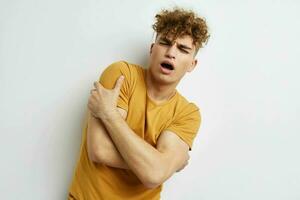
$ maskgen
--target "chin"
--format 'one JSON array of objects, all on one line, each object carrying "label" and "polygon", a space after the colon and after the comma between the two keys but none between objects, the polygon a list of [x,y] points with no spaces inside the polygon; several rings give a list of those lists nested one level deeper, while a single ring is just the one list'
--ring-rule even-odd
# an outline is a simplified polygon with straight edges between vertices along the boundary
[{"label": "chin", "polygon": [[168,85],[173,84],[177,81],[172,78],[172,77],[161,74],[159,74],[159,75],[155,77],[156,82],[158,82],[162,85]]}]

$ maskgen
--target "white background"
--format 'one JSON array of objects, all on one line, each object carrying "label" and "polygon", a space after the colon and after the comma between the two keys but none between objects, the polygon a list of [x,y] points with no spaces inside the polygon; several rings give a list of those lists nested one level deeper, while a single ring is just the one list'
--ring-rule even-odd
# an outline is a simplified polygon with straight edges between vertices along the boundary
[{"label": "white background", "polygon": [[299,156],[300,124],[299,120],[300,108],[300,82],[298,78],[300,71],[300,21],[300,2],[291,0],[221,1],[211,0],[195,1],[148,1],[144,0],[126,1],[117,0],[105,1],[88,0],[84,1],[58,0],[47,1],[31,0],[0,0],[0,142],[0,192],[2,200],[55,200],[66,199],[67,192],[78,156],[83,122],[90,90],[104,68],[111,63],[120,60],[146,65],[153,36],[152,24],[154,20],[154,15],[163,8],[169,8],[176,5],[193,9],[206,19],[210,29],[211,37],[206,47],[198,53],[199,65],[192,73],[186,75],[177,90],[200,107],[202,115],[202,124],[194,145],[189,165],[166,182],[162,194],[162,200],[267,200],[300,200],[300,161]]}]

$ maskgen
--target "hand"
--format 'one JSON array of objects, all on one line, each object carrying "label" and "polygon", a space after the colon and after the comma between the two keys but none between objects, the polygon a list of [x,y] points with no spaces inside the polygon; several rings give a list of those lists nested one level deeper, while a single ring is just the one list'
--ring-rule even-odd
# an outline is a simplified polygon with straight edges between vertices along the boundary
[{"label": "hand", "polygon": [[91,96],[89,98],[88,103],[88,107],[90,110],[92,115],[93,115],[97,118],[103,119],[107,119],[109,117],[117,111],[117,102],[122,84],[124,79],[124,76],[120,76],[118,80],[117,80],[114,88],[110,90],[105,88],[98,82],[94,82],[94,87],[96,87],[89,92],[91,92]]}]

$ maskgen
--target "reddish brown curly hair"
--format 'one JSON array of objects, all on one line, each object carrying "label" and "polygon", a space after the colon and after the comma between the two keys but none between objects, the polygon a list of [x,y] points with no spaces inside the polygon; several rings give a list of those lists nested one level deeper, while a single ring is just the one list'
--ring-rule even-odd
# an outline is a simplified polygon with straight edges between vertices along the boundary
[{"label": "reddish brown curly hair", "polygon": [[186,35],[191,36],[193,40],[193,44],[194,44],[196,48],[195,55],[201,47],[202,48],[204,43],[207,43],[210,36],[208,32],[208,28],[205,19],[198,16],[191,10],[185,10],[181,8],[176,7],[172,10],[168,10],[164,9],[159,13],[155,15],[156,21],[152,26],[157,35],[161,35],[164,37],[171,38],[171,40],[175,40],[178,36],[179,37]]}]

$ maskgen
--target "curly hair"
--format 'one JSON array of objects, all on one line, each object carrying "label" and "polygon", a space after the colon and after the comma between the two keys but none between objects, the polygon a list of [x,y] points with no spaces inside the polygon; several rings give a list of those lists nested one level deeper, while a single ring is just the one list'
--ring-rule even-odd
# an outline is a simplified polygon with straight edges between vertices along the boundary
[{"label": "curly hair", "polygon": [[210,36],[208,32],[208,28],[205,19],[197,16],[193,11],[175,7],[172,11],[163,9],[160,13],[156,14],[155,19],[156,17],[156,22],[152,26],[152,27],[156,33],[164,37],[171,38],[174,40],[178,37],[182,36],[187,35],[191,36],[193,40],[193,44],[195,45],[196,49],[196,53],[201,47],[202,49],[204,42],[206,45]]}]

